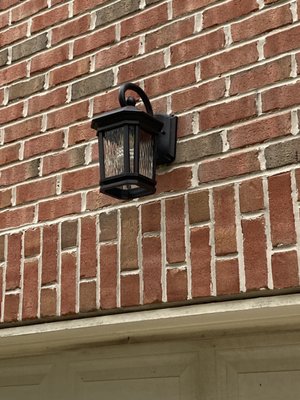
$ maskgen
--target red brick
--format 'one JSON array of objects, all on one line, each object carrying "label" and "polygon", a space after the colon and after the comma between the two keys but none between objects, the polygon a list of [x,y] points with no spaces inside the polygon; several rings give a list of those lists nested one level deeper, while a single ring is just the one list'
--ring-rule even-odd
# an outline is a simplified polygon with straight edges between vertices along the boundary
[{"label": "red brick", "polygon": [[142,232],[157,232],[161,230],[161,206],[159,202],[154,202],[156,203],[151,203],[143,205],[142,206]]},{"label": "red brick", "polygon": [[100,216],[100,241],[104,241],[115,240],[117,237],[117,212],[116,210],[108,213],[101,213]]},{"label": "red brick", "polygon": [[224,255],[237,252],[236,234],[235,211],[235,198],[234,187],[231,185],[214,189],[214,198],[215,234],[215,246],[217,255]]},{"label": "red brick", "polygon": [[120,203],[120,200],[115,199],[109,196],[99,193],[99,189],[95,189],[97,190],[92,190],[87,193],[87,210],[94,211],[110,205],[112,205]]},{"label": "red brick", "polygon": [[[49,83],[50,87],[53,87],[59,84],[59,83],[66,82],[79,77],[88,73],[90,68],[90,59],[88,56],[87,58],[81,59],[77,61],[61,66],[55,69],[50,71],[49,79]],[[63,89],[58,89],[61,90]]]},{"label": "red brick", "polygon": [[47,129],[59,128],[64,127],[77,121],[85,119],[88,116],[89,102],[86,100],[79,103],[76,103],[59,110],[54,111],[48,114]]},{"label": "red brick", "polygon": [[209,194],[207,190],[202,190],[204,191],[200,191],[192,193],[188,195],[189,216],[189,220],[190,224],[193,224],[208,221],[210,220],[209,199]]},{"label": "red brick", "polygon": [[37,55],[37,56],[32,57],[31,62],[31,74],[38,71],[42,71],[48,69],[53,66],[68,60],[69,48],[68,44],[66,44],[61,46],[42,53]]},{"label": "red brick", "polygon": [[272,268],[274,287],[277,289],[292,287],[296,287],[299,286],[299,277],[297,255],[297,251],[288,251],[290,252],[276,253],[272,255]]},{"label": "red brick", "polygon": [[297,49],[299,46],[300,25],[298,25],[286,30],[277,32],[270,36],[266,37],[266,41],[264,47],[264,53],[266,58],[272,57],[279,54],[285,53],[291,50]]},{"label": "red brick", "polygon": [[85,147],[78,147],[66,151],[44,157],[43,162],[43,174],[44,176],[49,174],[55,172],[62,170],[71,168],[77,166],[82,166],[84,163],[84,157]]},{"label": "red brick", "polygon": [[63,87],[41,95],[30,98],[28,102],[28,115],[32,115],[56,106],[62,105],[66,102],[67,92],[67,88]]},{"label": "red brick", "polygon": [[258,60],[258,52],[256,43],[251,43],[240,47],[225,51],[219,54],[210,57],[205,59],[201,63],[201,75],[202,79],[206,79],[215,76],[246,66],[255,62]]},{"label": "red brick", "polygon": [[10,106],[7,106],[1,109],[0,110],[0,125],[2,125],[18,119],[22,118],[23,109],[23,105],[24,105],[21,101],[21,103],[14,104]]},{"label": "red brick", "polygon": [[90,15],[85,15],[76,19],[72,19],[71,21],[58,26],[52,29],[52,45],[59,43],[64,40],[73,37],[75,37],[88,32],[89,31],[90,23]]},{"label": "red brick", "polygon": [[174,17],[195,11],[199,10],[200,9],[217,1],[218,0],[191,0],[187,1],[177,0],[173,0],[173,15]]},{"label": "red brick", "polygon": [[165,192],[170,192],[188,189],[191,187],[192,173],[191,167],[181,167],[169,172],[165,173],[157,176],[157,194]]},{"label": "red brick", "polygon": [[252,116],[256,116],[256,100],[254,95],[250,95],[230,102],[217,105],[210,106],[206,108],[200,112],[200,129],[205,130],[213,128],[220,126],[224,126],[236,121],[243,120]]},{"label": "red brick", "polygon": [[240,73],[231,77],[231,81],[230,92],[231,95],[242,93],[255,89],[263,87],[267,85],[275,82],[284,80],[289,78],[291,73],[291,58],[292,57],[288,56],[272,62],[265,64],[261,66],[255,67],[250,70]]},{"label": "red brick", "polygon": [[80,285],[80,312],[84,313],[87,312],[92,311],[96,309],[96,282],[82,282]]},{"label": "red brick", "polygon": [[144,300],[143,299],[144,304],[148,304],[160,302],[162,301],[162,293],[161,280],[162,270],[161,247],[161,242],[159,237],[147,237],[143,239],[142,247],[143,245],[143,264]]},{"label": "red brick", "polygon": [[187,298],[187,274],[186,270],[182,270],[177,268],[167,269],[167,302],[185,301]]},{"label": "red brick", "polygon": [[192,35],[194,32],[194,18],[190,17],[180,21],[176,21],[166,26],[161,27],[157,30],[149,33],[145,35],[145,49],[148,54],[151,51],[176,42],[177,41],[185,38]]},{"label": "red brick", "polygon": [[268,178],[269,188],[269,201],[270,211],[271,233],[271,237],[273,246],[278,246],[283,245],[294,244],[296,241],[295,225],[292,202],[291,191],[291,179],[289,173],[283,173],[283,174],[272,176]]},{"label": "red brick", "polygon": [[184,218],[185,214],[184,205],[184,196],[175,198],[166,200],[166,247],[167,263],[173,263],[185,262],[185,227]]},{"label": "red brick", "polygon": [[42,262],[42,284],[52,283],[57,281],[57,267],[58,259],[57,261],[58,243],[58,225],[51,225],[43,227],[43,239]]},{"label": "red brick", "polygon": [[26,37],[28,23],[27,25],[27,22],[19,25],[13,26],[10,28],[2,32],[0,32],[0,41],[1,45],[3,48],[8,45],[21,39],[25,39]]},{"label": "red brick", "polygon": [[21,185],[16,188],[16,203],[17,205],[42,199],[56,195],[56,178],[52,176],[52,178],[36,181]]},{"label": "red brick", "polygon": [[24,266],[24,273],[23,296],[23,300],[22,319],[24,320],[29,319],[33,319],[37,318],[38,308],[38,260],[33,260],[31,261],[25,261]]},{"label": "red brick", "polygon": [[10,126],[5,128],[5,132],[4,139],[5,143],[11,142],[17,140],[21,138],[24,138],[33,134],[40,132],[42,120],[41,116],[22,121],[19,123]]},{"label": "red brick", "polygon": [[62,131],[55,131],[57,132],[46,133],[48,134],[38,136],[28,140],[24,144],[24,159],[31,157],[35,155],[46,153],[50,151],[61,149],[63,148],[64,132]]},{"label": "red brick", "polygon": [[71,196],[63,197],[58,199],[50,200],[43,202],[39,204],[39,221],[45,221],[55,219],[67,215],[76,214],[81,211],[81,194],[76,194]]},{"label": "red brick", "polygon": [[105,46],[111,44],[115,41],[115,26],[112,26],[99,30],[90,35],[79,38],[75,40],[74,45],[74,56],[77,56]]},{"label": "red brick", "polygon": [[97,270],[97,265],[96,248],[97,250],[96,241],[96,221],[95,217],[87,217],[82,219],[81,220],[81,236],[80,259],[80,276],[85,278],[89,277],[95,277]]},{"label": "red brick", "polygon": [[[219,30],[207,33],[201,34],[201,35],[171,46],[171,61],[172,65],[188,61],[194,59],[199,59],[199,58],[217,51],[222,49],[225,45],[225,37],[223,29],[219,29]],[[209,60],[214,59],[213,63],[217,62],[219,56],[214,56],[213,58],[207,59]],[[211,64],[210,60],[207,62]]]},{"label": "red brick", "polygon": [[34,222],[34,218],[35,210],[34,206],[29,206],[31,207],[25,207],[18,209],[14,209],[5,211],[0,214],[0,229],[7,229],[15,227],[20,227]]},{"label": "red brick", "polygon": [[140,304],[140,296],[139,292],[140,286],[140,282],[139,284],[140,279],[139,275],[128,275],[126,276],[122,276],[121,279],[121,305],[122,307],[126,307],[135,306]]},{"label": "red brick", "polygon": [[40,229],[38,228],[33,228],[35,229],[30,229],[24,232],[24,256],[27,257],[31,257],[36,256],[40,254]]},{"label": "red brick", "polygon": [[227,137],[231,148],[236,148],[245,146],[257,143],[261,143],[270,139],[282,136],[289,135],[291,132],[291,116],[290,111],[289,113],[272,116],[265,118],[253,121],[238,127],[232,128],[228,133]]},{"label": "red brick", "polygon": [[193,112],[190,113],[182,116],[178,119],[177,128],[177,134],[178,138],[181,137],[189,136],[193,134],[193,126],[195,118],[195,113],[191,113]]},{"label": "red brick", "polygon": [[[2,235],[1,237],[0,235],[0,261],[3,262],[4,262],[6,258],[5,251],[5,242],[6,236]],[[3,277],[4,276],[1,276],[1,280]],[[0,284],[0,288],[2,287]]]},{"label": "red brick", "polygon": [[172,94],[172,111],[176,113],[179,112],[185,111],[190,109],[221,98],[225,95],[225,79],[218,79],[218,80],[194,86],[183,91],[176,93]]},{"label": "red brick", "polygon": [[268,284],[267,258],[266,253],[267,248],[265,230],[265,221],[263,217],[252,220],[243,220],[242,223],[244,258],[245,267],[246,287],[247,291],[256,289],[267,288]]},{"label": "red brick", "polygon": [[6,168],[5,170],[2,170],[1,177],[1,184],[4,186],[9,185],[13,185],[20,182],[23,182],[31,178],[37,177],[39,173],[39,160],[37,159],[31,161],[20,163],[13,167]]},{"label": "red brick", "polygon": [[118,96],[118,92],[117,90],[113,90],[113,91],[99,95],[94,97],[94,114],[100,114],[100,113],[112,110],[119,108]]},{"label": "red brick", "polygon": [[238,18],[242,16],[250,13],[253,11],[258,9],[258,4],[256,0],[249,0],[246,2],[242,0],[231,0],[231,1],[217,5],[211,8],[204,11],[203,16],[203,22],[204,28],[210,27],[214,25],[218,25]]},{"label": "red brick", "polygon": [[280,27],[280,28],[292,22],[292,15],[290,9],[290,5],[288,4],[274,9],[270,9],[265,12],[258,14],[232,25],[231,29],[232,37],[234,42],[254,37],[261,34],[275,29]]},{"label": "red brick", "polygon": [[30,0],[26,2],[23,2],[17,7],[12,10],[12,22],[15,22],[26,18],[27,17],[31,16],[41,10],[47,8],[47,0]]},{"label": "red brick", "polygon": [[34,16],[36,17],[32,18],[31,33],[33,33],[49,27],[56,24],[57,23],[65,20],[68,19],[69,15],[69,4],[65,4],[60,7],[56,7],[55,9],[52,9],[40,15]]},{"label": "red brick", "polygon": [[10,146],[6,146],[2,148],[0,148],[0,165],[2,166],[6,164],[8,164],[19,159],[19,155],[20,145],[18,142],[18,144],[14,144]]},{"label": "red brick", "polygon": [[134,206],[121,209],[121,270],[132,270],[138,268],[138,254],[137,243],[139,224],[139,216],[138,209]]},{"label": "red brick", "polygon": [[5,190],[0,190],[0,209],[2,209],[10,207],[12,204],[12,190],[10,189],[3,189]]},{"label": "red brick", "polygon": [[[9,12],[5,12],[0,15],[0,27],[1,29],[7,26],[8,26],[9,22]],[[1,7],[0,5],[0,9],[1,11]]]},{"label": "red brick", "polygon": [[135,34],[142,31],[148,30],[165,23],[168,21],[168,9],[167,4],[162,4],[155,7],[151,8],[139,13],[136,15],[125,20],[121,22],[121,38]]},{"label": "red brick", "polygon": [[257,151],[250,152],[230,155],[225,158],[221,159],[209,160],[202,163],[199,168],[199,178],[200,182],[207,182],[215,180],[223,179],[229,177],[238,176],[250,173],[250,172],[259,171],[260,169],[260,165]]},{"label": "red brick", "polygon": [[100,303],[101,309],[110,309],[115,308],[117,304],[116,302],[117,274],[117,245],[101,245],[100,250]]},{"label": "red brick", "polygon": [[18,294],[7,294],[9,295],[5,295],[5,299],[4,318],[4,322],[15,322],[18,320],[19,314],[19,307],[20,295]]},{"label": "red brick", "polygon": [[76,125],[69,128],[68,141],[68,145],[70,146],[81,142],[88,141],[95,138],[96,136],[96,132],[95,130],[91,128],[91,124],[89,121],[88,123],[84,123],[80,125]]},{"label": "red brick", "polygon": [[87,10],[89,10],[100,6],[108,0],[74,0],[74,15],[81,13]]},{"label": "red brick", "polygon": [[216,263],[216,271],[217,291],[217,295],[221,295],[236,294],[240,292],[239,285],[239,278],[238,259],[230,259],[232,260],[218,261]]},{"label": "red brick", "polygon": [[42,288],[41,292],[41,296],[40,303],[41,301],[40,308],[40,314],[41,318],[46,317],[55,316],[56,314],[56,304],[57,296],[56,289],[54,288]]},{"label": "red brick", "polygon": [[22,62],[20,63],[11,65],[4,69],[0,70],[0,77],[1,85],[4,85],[18,80],[26,77],[26,67],[27,63],[26,62]]},{"label": "red brick", "polygon": [[22,236],[21,232],[16,234],[8,235],[7,265],[6,274],[6,290],[12,290],[20,287],[20,266],[22,254]]},{"label": "red brick", "polygon": [[119,70],[118,79],[118,83],[121,83],[135,79],[139,77],[147,75],[158,71],[164,69],[164,56],[163,52],[152,54],[127,64],[120,66]]},{"label": "red brick", "polygon": [[62,254],[61,267],[61,315],[74,314],[76,310],[76,254],[64,253],[66,254]]},{"label": "red brick", "polygon": [[201,228],[195,228],[191,230],[191,257],[192,279],[192,298],[210,296],[211,292],[211,254],[210,235],[210,231],[209,227],[203,227]]},{"label": "red brick", "polygon": [[300,93],[299,95],[300,87],[300,81],[295,83],[270,89],[266,91],[262,94],[262,104],[263,112],[265,112],[276,109],[280,109],[289,107],[295,105],[299,104],[300,100]]},{"label": "red brick", "polygon": [[240,209],[242,213],[252,212],[264,209],[264,202],[263,187],[261,178],[253,178],[255,179],[248,180],[240,184]]},{"label": "red brick", "polygon": [[99,166],[97,165],[91,167],[85,168],[78,171],[71,172],[65,173],[67,174],[62,175],[62,192],[70,192],[75,190],[84,189],[99,185]]},{"label": "red brick", "polygon": [[71,221],[66,221],[62,222],[61,227],[61,249],[64,249],[77,246],[78,228],[78,221],[76,220],[69,220]]}]

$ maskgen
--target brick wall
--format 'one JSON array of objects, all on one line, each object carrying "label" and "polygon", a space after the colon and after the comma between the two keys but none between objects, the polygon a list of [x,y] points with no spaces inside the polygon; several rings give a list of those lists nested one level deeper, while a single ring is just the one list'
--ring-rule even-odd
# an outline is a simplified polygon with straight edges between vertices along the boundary
[{"label": "brick wall", "polygon": [[[300,1],[290,0],[114,0],[0,0],[0,295],[2,323],[62,317],[81,313],[100,312],[135,306],[154,306],[214,300],[218,297],[270,294],[299,288],[300,225],[299,221],[300,151],[299,125],[300,83]],[[150,96],[155,112],[172,112],[179,116],[179,136],[176,162],[158,169],[157,194],[136,201],[120,202],[98,193],[98,158],[95,132],[89,127],[93,115],[118,107],[117,92],[119,85],[126,81],[133,81],[143,86]]]}]

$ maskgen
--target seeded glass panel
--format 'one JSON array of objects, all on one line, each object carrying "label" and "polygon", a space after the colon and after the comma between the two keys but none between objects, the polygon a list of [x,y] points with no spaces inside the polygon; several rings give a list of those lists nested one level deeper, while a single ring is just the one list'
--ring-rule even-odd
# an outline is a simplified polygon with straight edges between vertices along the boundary
[{"label": "seeded glass panel", "polygon": [[135,135],[135,126],[130,125],[129,128],[129,148],[130,166],[130,172],[134,172],[134,153]]},{"label": "seeded glass panel", "polygon": [[124,141],[125,127],[118,127],[120,128],[110,130],[105,132],[103,138],[104,154],[105,178],[118,175],[123,173],[124,169]]},{"label": "seeded glass panel", "polygon": [[148,134],[141,130],[140,133],[140,155],[139,153],[140,161],[140,174],[145,176],[151,179],[153,178],[153,157],[154,159],[153,149],[154,145],[153,140],[153,136],[149,134]]}]

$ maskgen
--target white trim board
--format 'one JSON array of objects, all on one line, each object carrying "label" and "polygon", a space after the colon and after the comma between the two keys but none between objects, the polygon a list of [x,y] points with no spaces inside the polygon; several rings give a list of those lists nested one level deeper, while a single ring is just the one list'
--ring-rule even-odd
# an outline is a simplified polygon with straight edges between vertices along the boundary
[{"label": "white trim board", "polygon": [[141,311],[63,321],[0,329],[0,354],[3,358],[6,354],[12,355],[27,352],[38,352],[62,347],[68,348],[91,343],[115,343],[145,338],[143,339],[165,336],[170,338],[174,335],[209,334],[220,331],[238,330],[257,331],[268,328],[274,327],[282,329],[300,329],[300,294],[277,296],[194,305],[147,311]]}]

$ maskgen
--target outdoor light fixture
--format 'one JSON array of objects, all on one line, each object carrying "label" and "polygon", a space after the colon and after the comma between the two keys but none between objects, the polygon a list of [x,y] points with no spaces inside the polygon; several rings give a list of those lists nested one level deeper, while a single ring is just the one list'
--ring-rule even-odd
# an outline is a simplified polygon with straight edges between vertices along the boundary
[{"label": "outdoor light fixture", "polygon": [[[131,199],[155,193],[156,177],[156,165],[170,163],[175,160],[176,147],[177,117],[165,115],[154,115],[150,101],[145,92],[138,86],[132,83],[125,83],[120,87],[119,96],[119,101],[121,108],[103,114],[92,120],[92,128],[97,130],[99,145],[100,183],[100,192],[121,199]],[[145,106],[146,112],[140,110],[135,107],[137,101],[131,96],[124,98],[127,90],[133,91],[139,95]]]}]

